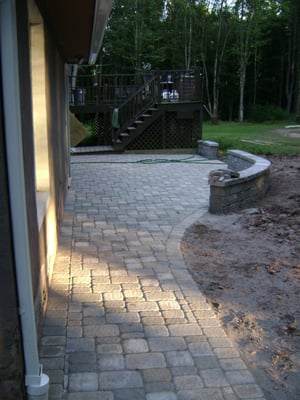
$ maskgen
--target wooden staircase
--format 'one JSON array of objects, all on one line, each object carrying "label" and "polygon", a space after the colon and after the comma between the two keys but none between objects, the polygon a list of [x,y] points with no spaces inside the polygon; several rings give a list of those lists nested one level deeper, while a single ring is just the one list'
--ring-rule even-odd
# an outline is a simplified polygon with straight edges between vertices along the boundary
[{"label": "wooden staircase", "polygon": [[147,128],[161,116],[162,112],[158,104],[156,104],[144,110],[141,114],[137,114],[132,123],[122,129],[119,129],[114,135],[113,144],[113,148],[117,151],[123,151],[130,143],[144,132],[146,128]]},{"label": "wooden staircase", "polygon": [[155,75],[142,85],[127,99],[120,105],[118,107],[119,128],[115,129],[113,133],[112,142],[114,149],[119,152],[124,150],[130,143],[140,135],[156,120],[161,116],[160,101],[159,76]]}]

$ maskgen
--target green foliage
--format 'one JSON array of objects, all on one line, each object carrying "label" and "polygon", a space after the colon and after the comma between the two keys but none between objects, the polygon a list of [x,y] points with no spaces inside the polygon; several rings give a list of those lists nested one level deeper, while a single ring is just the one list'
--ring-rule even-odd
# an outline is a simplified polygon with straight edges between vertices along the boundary
[{"label": "green foliage", "polygon": [[248,123],[224,123],[224,122],[217,125],[213,125],[210,123],[205,123],[203,126],[203,139],[215,141],[219,143],[219,148],[221,152],[226,153],[228,149],[237,149],[242,150],[259,155],[283,155],[300,154],[300,142],[299,138],[289,136],[285,134],[285,125],[279,122],[275,123],[256,124]]},{"label": "green foliage", "polygon": [[283,121],[288,119],[288,113],[284,110],[280,108],[273,105],[262,105],[256,104],[251,106],[250,105],[249,111],[248,120],[254,122],[276,121]]},{"label": "green foliage", "polygon": [[79,144],[78,146],[94,146],[98,144],[98,136],[94,131],[92,122],[87,122],[83,123],[84,127],[88,130],[89,134],[89,135],[82,140]]},{"label": "green foliage", "polygon": [[141,68],[143,62],[150,63],[153,69],[158,65],[163,58],[162,35],[161,31],[162,27],[161,19],[163,11],[163,0],[115,0],[113,8],[104,39],[102,58],[103,65],[108,65],[107,72],[113,72],[117,73],[124,72],[132,72]]},{"label": "green foliage", "polygon": [[[300,60],[299,0],[167,0],[115,0],[112,12],[104,38],[100,64],[102,73],[132,73],[142,68],[143,64],[151,65],[152,70],[161,69],[181,69],[201,65],[204,79],[203,93],[204,101],[210,112],[220,118],[233,119],[250,115],[253,120],[265,120],[265,110],[253,109],[252,104],[259,104],[263,107],[269,104],[274,104],[280,109],[287,109],[289,113],[299,114],[300,100]],[[238,103],[243,103],[243,109]]]}]

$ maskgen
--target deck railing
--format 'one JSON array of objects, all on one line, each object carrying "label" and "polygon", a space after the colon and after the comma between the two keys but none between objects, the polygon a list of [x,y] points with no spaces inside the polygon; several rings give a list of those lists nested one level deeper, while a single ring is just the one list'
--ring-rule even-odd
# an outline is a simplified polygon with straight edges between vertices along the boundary
[{"label": "deck railing", "polygon": [[150,71],[146,73],[130,74],[93,74],[85,72],[85,68],[81,67],[80,71],[74,76],[69,77],[70,80],[69,89],[70,87],[69,100],[71,106],[104,105],[110,105],[113,107],[117,107],[128,100],[135,95],[142,97],[142,93],[147,90],[147,86],[151,81],[151,89],[153,93],[160,98],[161,102],[185,102],[200,101],[201,95],[201,77],[200,70],[196,69],[191,71],[180,70],[158,71]]}]

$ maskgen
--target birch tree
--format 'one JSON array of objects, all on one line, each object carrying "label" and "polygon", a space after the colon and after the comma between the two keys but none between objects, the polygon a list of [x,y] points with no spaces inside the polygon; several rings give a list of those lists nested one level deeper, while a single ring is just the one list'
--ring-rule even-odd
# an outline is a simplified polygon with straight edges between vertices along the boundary
[{"label": "birch tree", "polygon": [[258,45],[262,45],[262,38],[264,30],[264,24],[266,21],[265,16],[265,12],[268,7],[268,2],[264,0],[237,0],[234,7],[236,22],[236,36],[237,38],[235,50],[237,54],[239,66],[239,107],[238,116],[239,122],[244,122],[244,116],[245,90],[247,75],[247,69],[250,57],[256,54],[258,49]]}]

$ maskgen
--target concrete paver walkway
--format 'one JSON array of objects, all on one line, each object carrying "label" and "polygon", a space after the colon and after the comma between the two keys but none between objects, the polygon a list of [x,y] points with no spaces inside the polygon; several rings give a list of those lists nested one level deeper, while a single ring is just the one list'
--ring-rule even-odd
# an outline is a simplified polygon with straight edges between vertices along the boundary
[{"label": "concrete paver walkway", "polygon": [[[202,159],[198,156],[188,160],[187,156],[135,155],[72,156],[72,184],[67,198],[60,243],[54,269],[40,349],[41,361],[50,379],[50,399],[84,400],[211,400],[264,399],[263,393],[257,385],[187,270],[180,252],[180,240],[185,228],[201,217],[208,209],[209,187],[207,181],[209,171],[218,167],[208,161],[200,164],[190,162]],[[135,162],[164,157],[173,162]],[[187,162],[174,162],[185,158]]]}]

